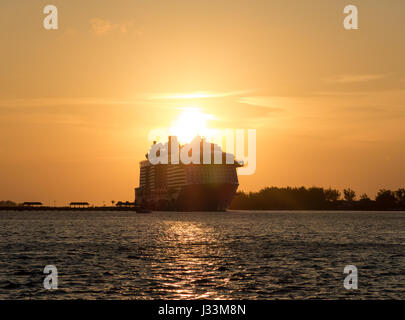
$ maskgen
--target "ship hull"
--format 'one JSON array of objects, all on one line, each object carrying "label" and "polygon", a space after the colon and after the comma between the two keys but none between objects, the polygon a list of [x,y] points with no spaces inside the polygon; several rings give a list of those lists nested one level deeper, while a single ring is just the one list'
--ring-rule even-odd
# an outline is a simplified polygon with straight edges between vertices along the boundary
[{"label": "ship hull", "polygon": [[178,195],[174,198],[164,195],[151,194],[148,196],[144,196],[141,203],[139,203],[141,207],[151,210],[164,211],[168,210],[171,211],[225,211],[230,204],[239,185],[226,183],[221,183],[219,184],[203,184],[187,185],[182,187]]},{"label": "ship hull", "polygon": [[213,184],[191,185],[185,186],[182,190],[177,201],[177,210],[182,211],[225,211],[230,204],[236,192],[238,185],[223,183],[221,184]]}]

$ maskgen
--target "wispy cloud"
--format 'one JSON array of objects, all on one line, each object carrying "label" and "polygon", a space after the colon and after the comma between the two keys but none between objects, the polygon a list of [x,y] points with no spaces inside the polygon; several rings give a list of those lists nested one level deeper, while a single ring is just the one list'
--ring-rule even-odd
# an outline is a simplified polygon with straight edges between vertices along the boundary
[{"label": "wispy cloud", "polygon": [[93,107],[124,106],[146,106],[169,109],[179,109],[182,105],[177,101],[172,100],[164,101],[146,99],[143,95],[138,95],[131,99],[94,98],[63,98],[65,97],[57,98],[34,98],[12,99],[0,99],[0,112],[10,109],[19,108],[41,108],[64,107],[85,107],[89,106]]},{"label": "wispy cloud", "polygon": [[90,20],[91,30],[94,34],[98,36],[102,36],[110,34],[114,32],[124,33],[128,33],[129,31],[133,31],[138,35],[142,35],[142,30],[140,29],[136,29],[134,28],[134,24],[132,21],[120,23],[112,23],[111,21],[99,18],[94,18]]},{"label": "wispy cloud", "polygon": [[128,100],[92,98],[27,98],[25,99],[0,99],[0,107],[30,107],[53,106],[64,106],[87,105],[112,105],[133,104],[139,102],[138,100]]},{"label": "wispy cloud", "polygon": [[291,98],[284,97],[270,96],[249,96],[245,97],[242,97],[236,101],[236,102],[244,104],[272,109],[275,111],[278,110],[282,110],[286,105],[291,103]]},{"label": "wispy cloud", "polygon": [[252,90],[239,90],[241,91],[219,92],[214,92],[202,91],[186,93],[153,93],[145,95],[146,99],[153,100],[171,100],[196,99],[219,98],[235,96],[241,96],[248,93],[252,93]]},{"label": "wispy cloud", "polygon": [[[160,107],[181,107],[187,100],[200,99],[224,98],[229,97],[233,99],[243,99],[243,95],[253,92],[250,90],[240,90],[238,91],[218,92],[202,91],[183,93],[140,93],[133,95],[131,98],[125,99],[82,97],[74,98],[66,97],[48,98],[50,97],[36,98],[0,99],[0,107],[6,107],[10,108],[17,107],[36,107],[59,106],[82,106],[91,105],[95,106],[100,105],[132,105],[143,104],[154,105]],[[180,100],[185,100],[184,103]]]},{"label": "wispy cloud", "polygon": [[329,79],[330,82],[343,83],[366,82],[369,81],[378,80],[384,78],[388,76],[388,74],[345,74],[343,75],[339,75]]}]

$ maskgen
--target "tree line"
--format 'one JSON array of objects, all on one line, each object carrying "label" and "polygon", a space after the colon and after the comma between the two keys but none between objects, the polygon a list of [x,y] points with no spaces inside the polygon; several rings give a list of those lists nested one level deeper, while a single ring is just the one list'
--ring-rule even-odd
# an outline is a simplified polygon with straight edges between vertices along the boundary
[{"label": "tree line", "polygon": [[267,187],[257,192],[237,192],[231,204],[230,209],[253,210],[318,210],[322,209],[327,210],[405,210],[405,189],[401,188],[395,191],[384,189],[381,188],[373,200],[365,194],[357,195],[355,191],[349,188],[343,190],[343,193],[336,189],[329,188],[327,189],[316,187],[307,188],[303,187],[287,187],[283,188],[273,187]]},{"label": "tree line", "polygon": [[18,205],[18,204],[12,201],[8,200],[1,200],[0,203],[0,207],[13,207]]},{"label": "tree line", "polygon": [[[257,192],[252,192],[246,193],[242,191],[237,192],[231,204],[229,209],[252,210],[350,210],[405,210],[405,187],[394,191],[381,188],[373,200],[365,194],[358,196],[356,192],[350,188],[344,189],[342,194],[339,190],[330,188],[326,189],[318,187],[305,188],[289,187],[282,188],[274,187],[267,187]],[[5,201],[0,201],[0,207],[11,207],[20,205],[12,201],[9,200]]]}]

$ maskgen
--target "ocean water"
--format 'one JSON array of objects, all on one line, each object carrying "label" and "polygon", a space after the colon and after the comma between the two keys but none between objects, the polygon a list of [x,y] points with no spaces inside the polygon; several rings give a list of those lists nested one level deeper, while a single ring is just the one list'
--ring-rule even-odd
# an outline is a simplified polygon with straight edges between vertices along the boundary
[{"label": "ocean water", "polygon": [[[139,214],[128,212],[0,212],[0,299],[310,299],[405,299],[405,212],[293,212],[287,211],[247,212],[197,213],[159,212],[148,214]],[[345,276],[343,272],[345,265],[355,265],[358,270],[358,289],[349,291],[342,286]],[[43,286],[45,265],[55,265],[58,271],[58,290],[46,290]]]}]

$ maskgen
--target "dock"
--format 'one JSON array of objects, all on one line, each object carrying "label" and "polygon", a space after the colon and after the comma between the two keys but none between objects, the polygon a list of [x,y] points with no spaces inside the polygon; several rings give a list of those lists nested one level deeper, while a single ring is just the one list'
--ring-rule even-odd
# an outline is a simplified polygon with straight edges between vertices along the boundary
[{"label": "dock", "polygon": [[70,202],[70,204],[66,206],[48,206],[44,205],[40,202],[25,202],[21,204],[12,206],[0,206],[0,211],[125,211],[142,212],[146,212],[146,210],[133,202],[123,202],[119,201],[116,205],[110,206],[92,206],[87,202]]}]

